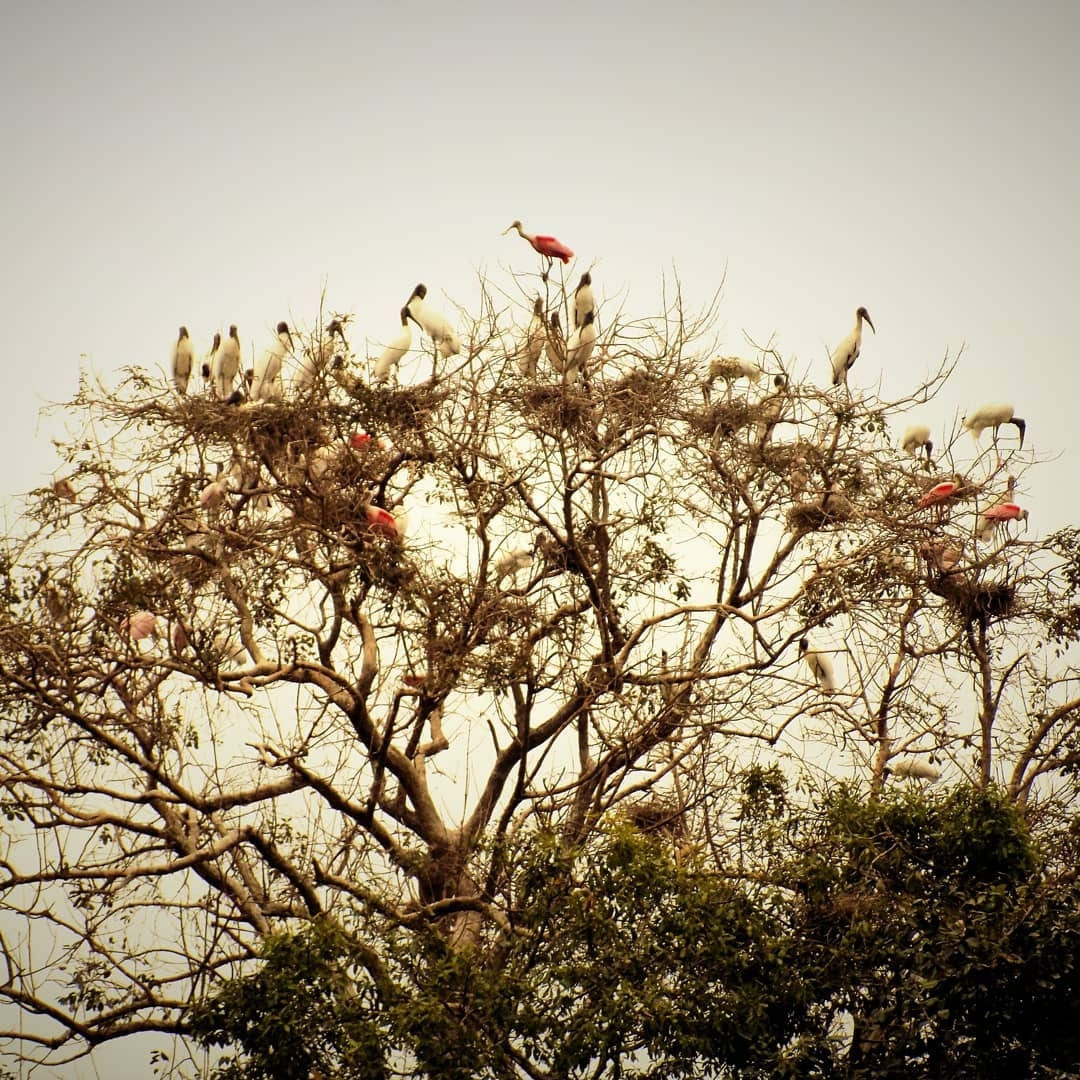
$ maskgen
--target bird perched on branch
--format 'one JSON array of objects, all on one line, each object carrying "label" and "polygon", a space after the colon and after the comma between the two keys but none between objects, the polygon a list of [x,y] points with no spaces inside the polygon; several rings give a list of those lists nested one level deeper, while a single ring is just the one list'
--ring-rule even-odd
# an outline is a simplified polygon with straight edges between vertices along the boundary
[{"label": "bird perched on branch", "polygon": [[386,345],[375,364],[372,377],[374,382],[381,383],[387,381],[396,370],[400,361],[407,353],[411,347],[412,341],[412,334],[409,320],[413,318],[408,306],[401,308],[399,315],[401,327],[400,332],[390,341]]},{"label": "bird perched on branch", "polygon": [[555,371],[563,373],[566,367],[566,343],[561,326],[558,312],[553,312],[550,317],[550,321],[545,344],[545,355]]},{"label": "bird perched on branch", "polygon": [[529,324],[524,345],[518,354],[518,369],[520,374],[527,378],[535,377],[540,354],[543,350],[546,339],[546,329],[543,310],[543,300],[538,296],[534,301],[532,317]]},{"label": "bird perched on branch", "polygon": [[209,386],[212,390],[212,365],[221,343],[221,336],[219,332],[215,332],[210,348],[205,356],[204,360],[201,367],[201,373],[204,383],[204,389]]},{"label": "bird perched on branch", "polygon": [[859,307],[856,312],[855,324],[853,329],[836,348],[831,358],[832,372],[832,382],[834,386],[847,382],[847,373],[860,355],[862,335],[862,322],[866,322],[876,335],[876,331],[866,307]]},{"label": "bird perched on branch", "polygon": [[231,324],[228,337],[220,341],[215,351],[212,363],[212,376],[214,391],[218,399],[225,400],[230,396],[236,378],[240,372],[241,362],[241,348],[236,324]]},{"label": "bird perched on branch", "polygon": [[432,340],[443,359],[461,352],[461,343],[446,317],[426,303],[427,286],[420,282],[415,288],[406,305],[407,312]]},{"label": "bird perched on branch", "polygon": [[901,448],[910,455],[915,456],[920,451],[925,451],[927,469],[931,468],[931,457],[933,445],[929,426],[920,424],[910,426],[905,430],[901,442]]},{"label": "bird perched on branch", "polygon": [[837,685],[834,668],[831,659],[825,654],[811,647],[807,637],[803,637],[800,641],[800,652],[820,689],[826,693],[834,693],[837,689]]},{"label": "bird perched on branch", "polygon": [[591,276],[590,272],[584,272],[575,291],[573,303],[573,324],[576,329],[583,325],[587,314],[596,310]]},{"label": "bird perched on branch", "polygon": [[988,540],[993,534],[996,528],[1011,520],[1023,520],[1026,526],[1028,519],[1028,511],[1020,507],[1015,501],[1015,477],[1009,476],[1007,480],[1007,488],[1003,499],[982,513],[976,530],[976,534],[980,540]]},{"label": "bird perched on branch", "polygon": [[1019,434],[1019,448],[1023,447],[1027,421],[1015,415],[1014,407],[1007,402],[985,404],[966,415],[963,421],[963,427],[971,433],[977,445],[980,444],[982,432],[988,427],[992,429],[992,438],[996,448],[999,428],[1007,423],[1015,426]]},{"label": "bird perched on branch", "polygon": [[190,378],[194,365],[193,347],[186,327],[182,325],[179,329],[179,335],[173,349],[171,369],[173,382],[178,393],[182,395],[186,394]]},{"label": "bird perched on branch", "polygon": [[255,365],[250,395],[252,401],[263,401],[280,400],[282,393],[280,377],[285,356],[292,350],[293,345],[290,331],[286,322],[282,321],[277,324],[275,340],[264,352]]},{"label": "bird perched on branch", "polygon": [[574,329],[566,343],[566,361],[564,375],[564,382],[572,382],[582,375],[591,357],[597,337],[597,333],[594,321],[595,312],[590,310],[586,315],[582,325]]},{"label": "bird perched on branch", "polygon": [[896,777],[903,778],[926,780],[932,783],[940,779],[941,771],[932,764],[915,759],[906,759],[889,764],[888,768],[889,772]]},{"label": "bird perched on branch", "polygon": [[756,363],[737,357],[718,357],[711,360],[708,378],[702,388],[706,403],[710,400],[712,385],[718,377],[726,384],[726,396],[730,397],[733,383],[742,377],[753,383],[758,383],[764,375],[763,371]]},{"label": "bird perched on branch", "polygon": [[340,339],[342,350],[347,351],[348,347],[341,322],[335,317],[324,329],[318,342],[313,342],[304,352],[292,383],[294,390],[299,391],[307,390],[318,381],[323,374],[330,366],[335,356],[336,339]]},{"label": "bird perched on branch", "polygon": [[545,270],[542,274],[542,280],[546,282],[549,270],[554,259],[560,259],[565,265],[575,253],[553,236],[527,233],[523,228],[520,220],[516,220],[504,231],[503,236],[515,229],[521,237],[527,240],[536,252],[546,260]]}]

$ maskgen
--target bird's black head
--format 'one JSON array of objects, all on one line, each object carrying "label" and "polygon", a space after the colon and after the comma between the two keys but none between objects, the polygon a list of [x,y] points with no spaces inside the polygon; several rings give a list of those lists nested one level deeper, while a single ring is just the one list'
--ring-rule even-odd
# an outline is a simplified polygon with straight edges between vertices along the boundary
[{"label": "bird's black head", "polygon": [[209,380],[211,376],[211,371],[209,363],[203,363],[201,370],[202,378],[205,380]]},{"label": "bird's black head", "polygon": [[229,336],[237,340],[238,342],[238,329],[236,324],[231,324],[229,330]]},{"label": "bird's black head", "polygon": [[409,299],[417,298],[424,299],[427,294],[427,289],[426,285],[422,283],[418,283],[415,287]]},{"label": "bird's black head", "polygon": [[538,316],[542,314],[543,310],[543,300],[541,297],[537,297],[534,302],[533,309],[533,313]]},{"label": "bird's black head", "polygon": [[582,274],[578,287],[578,291],[584,287],[591,285],[591,276],[589,272],[586,272]]},{"label": "bird's black head", "polygon": [[557,311],[552,313],[550,319],[550,323],[552,327],[558,329],[560,325],[559,313]]},{"label": "bird's black head", "polygon": [[215,332],[212,343],[212,350],[215,351],[220,347],[221,341],[221,337],[220,332]]},{"label": "bird's black head", "polygon": [[180,326],[179,331],[179,340],[185,340],[189,335],[186,326]]},{"label": "bird's black head", "polygon": [[276,329],[278,334],[282,334],[283,333],[288,334],[290,333],[288,325],[285,321],[280,321],[277,325]]},{"label": "bird's black head", "polygon": [[864,307],[860,306],[857,310],[856,314],[858,319],[865,320],[872,330],[876,335],[876,330],[867,309]]},{"label": "bird's black head", "polygon": [[326,328],[326,332],[331,338],[335,333],[344,339],[343,329],[339,320],[333,319]]},{"label": "bird's black head", "polygon": [[809,648],[809,641],[807,637],[803,637],[800,641],[799,646],[801,652],[806,652]]}]

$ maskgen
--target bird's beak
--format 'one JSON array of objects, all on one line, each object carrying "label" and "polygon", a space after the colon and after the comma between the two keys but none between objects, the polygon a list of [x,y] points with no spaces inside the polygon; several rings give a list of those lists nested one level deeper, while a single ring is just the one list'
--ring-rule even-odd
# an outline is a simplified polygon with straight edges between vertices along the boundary
[{"label": "bird's beak", "polygon": [[876,336],[876,330],[872,321],[868,313],[864,318],[867,323]]},{"label": "bird's beak", "polygon": [[505,235],[509,233],[509,232],[513,230],[513,225],[507,227],[501,235]]}]

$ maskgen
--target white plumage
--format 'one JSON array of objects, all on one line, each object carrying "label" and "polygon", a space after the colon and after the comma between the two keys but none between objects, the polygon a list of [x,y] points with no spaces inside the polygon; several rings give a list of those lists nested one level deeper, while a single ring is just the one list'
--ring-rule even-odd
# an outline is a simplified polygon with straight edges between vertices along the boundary
[{"label": "white plumage", "polygon": [[832,694],[836,691],[837,686],[834,668],[831,660],[827,655],[811,648],[808,640],[805,636],[800,642],[800,651],[817,684],[823,692]]},{"label": "white plumage", "polygon": [[215,332],[210,348],[205,357],[202,366],[201,373],[205,384],[212,385],[212,370],[216,355],[219,349],[221,342],[221,336],[219,332]]},{"label": "white plumage", "polygon": [[864,320],[876,335],[876,331],[866,307],[859,307],[856,312],[855,324],[853,329],[836,348],[831,358],[832,372],[832,382],[834,386],[842,382],[846,385],[848,372],[860,354],[862,335],[862,324]]},{"label": "white plumage", "polygon": [[711,385],[715,379],[720,378],[730,387],[733,382],[743,377],[754,383],[759,382],[764,373],[760,367],[751,361],[736,357],[717,357],[712,360],[710,364],[708,385]]},{"label": "white plumage", "polygon": [[217,397],[222,400],[227,399],[231,394],[235,380],[240,371],[241,359],[241,350],[237,327],[234,323],[229,329],[229,335],[221,341],[215,352],[212,364],[212,376],[214,391]]},{"label": "white plumage", "polygon": [[324,328],[319,340],[304,350],[299,367],[291,383],[295,391],[305,391],[320,380],[334,359],[336,338],[340,338],[343,349],[348,349],[340,320],[334,319]]},{"label": "white plumage", "polygon": [[550,324],[546,334],[545,353],[548,361],[556,372],[563,373],[566,367],[566,344],[561,327],[558,312],[553,312],[550,317]]},{"label": "white plumage", "polygon": [[992,428],[995,444],[1000,426],[1010,424],[1016,427],[1019,434],[1019,445],[1022,449],[1026,430],[1026,423],[1024,419],[1015,416],[1014,407],[1007,402],[985,404],[968,414],[963,421],[964,428],[970,432],[978,444],[982,433],[987,427]]},{"label": "white plumage", "polygon": [[408,307],[403,307],[400,312],[401,330],[386,346],[376,362],[373,373],[373,380],[379,383],[387,381],[396,369],[400,361],[404,357],[411,347],[412,341],[412,334],[409,320],[412,316]]},{"label": "white plumage", "polygon": [[532,563],[536,546],[535,541],[532,546],[515,550],[500,557],[493,565],[493,570],[495,577],[495,584],[498,585],[506,578],[514,579],[523,570],[529,567]]},{"label": "white plumage", "polygon": [[570,382],[582,374],[591,357],[597,338],[597,333],[594,320],[595,312],[590,310],[585,316],[582,325],[573,330],[566,344],[566,362],[563,381]]},{"label": "white plumage", "polygon": [[172,378],[177,391],[181,395],[186,394],[190,378],[194,365],[194,357],[192,344],[186,326],[180,326],[178,339],[173,349],[172,362]]},{"label": "white plumage", "polygon": [[929,425],[915,424],[906,428],[901,441],[901,448],[909,454],[914,456],[921,450],[925,451],[928,467],[931,461],[933,446]]},{"label": "white plumage", "polygon": [[583,326],[587,315],[591,312],[595,313],[595,300],[592,288],[592,280],[589,272],[584,272],[575,291],[573,306],[573,324],[575,328]]},{"label": "white plumage", "polygon": [[922,779],[932,782],[937,781],[941,775],[941,771],[932,764],[916,759],[906,759],[889,764],[889,769],[893,775],[902,778]]},{"label": "white plumage", "polygon": [[280,377],[285,356],[292,350],[292,339],[287,323],[282,321],[277,324],[275,340],[264,352],[255,365],[251,393],[251,401],[263,401],[280,400],[282,393]]},{"label": "white plumage", "polygon": [[421,282],[415,288],[406,306],[407,312],[427,334],[436,345],[440,355],[444,358],[461,352],[461,342],[446,317],[426,303],[427,287]]},{"label": "white plumage", "polygon": [[527,332],[526,340],[518,356],[518,369],[520,374],[527,378],[535,377],[540,354],[543,350],[546,338],[546,331],[543,312],[543,302],[541,298],[537,297],[534,303],[532,316]]}]

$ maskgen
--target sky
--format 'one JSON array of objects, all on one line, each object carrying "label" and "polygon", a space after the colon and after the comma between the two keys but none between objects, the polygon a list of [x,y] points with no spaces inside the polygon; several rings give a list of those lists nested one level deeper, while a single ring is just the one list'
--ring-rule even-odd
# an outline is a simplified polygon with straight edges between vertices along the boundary
[{"label": "sky", "polygon": [[[474,309],[480,273],[504,283],[511,269],[535,272],[538,260],[519,237],[500,234],[517,217],[532,231],[555,234],[578,253],[567,279],[591,267],[599,297],[625,297],[627,313],[655,314],[664,277],[677,273],[690,306],[705,304],[722,283],[719,329],[725,353],[771,338],[788,362],[826,384],[829,350],[850,330],[856,306],[867,306],[878,332],[866,337],[850,383],[899,397],[963,346],[958,370],[940,400],[919,413],[940,438],[967,409],[989,400],[1013,401],[1040,461],[1020,490],[1036,536],[1080,519],[1080,433],[1073,414],[1080,391],[1080,213],[1080,7],[1074,3],[754,3],[442,4],[166,5],[104,0],[94,4],[6,4],[0,12],[0,349],[8,371],[6,422],[0,426],[0,491],[10,509],[19,493],[51,481],[58,463],[39,409],[74,394],[81,364],[107,375],[129,364],[164,367],[181,322],[203,350],[215,331],[237,322],[246,349],[265,346],[279,318],[312,324],[324,289],[328,308],[353,313],[352,346],[391,337],[413,284]],[[96,1076],[87,1062],[64,1075]]]}]

